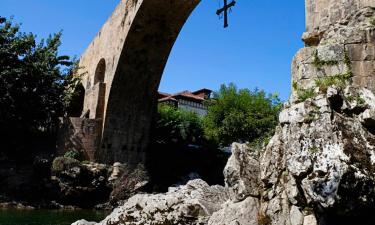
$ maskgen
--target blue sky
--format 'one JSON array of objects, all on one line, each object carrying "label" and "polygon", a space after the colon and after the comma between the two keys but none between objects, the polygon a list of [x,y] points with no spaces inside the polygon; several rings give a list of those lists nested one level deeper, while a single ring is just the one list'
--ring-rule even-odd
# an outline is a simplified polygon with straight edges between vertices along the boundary
[{"label": "blue sky", "polygon": [[[221,0],[202,0],[185,25],[173,49],[163,75],[160,90],[166,92],[178,92],[184,90],[194,90],[202,88],[218,89],[220,84],[234,82],[238,87],[253,89],[257,87],[271,93],[279,93],[283,100],[288,98],[290,91],[290,67],[292,58],[296,52],[303,44],[300,38],[304,30],[304,0],[290,0],[286,1],[274,0],[237,0],[237,5],[229,16],[229,28],[223,29],[223,21],[218,18],[215,13]],[[120,0],[1,0],[0,9],[0,16],[14,16],[14,21],[22,24],[22,30],[36,34],[41,38],[46,37],[50,34],[63,30],[62,45],[59,52],[64,55],[78,56],[84,51]]]}]

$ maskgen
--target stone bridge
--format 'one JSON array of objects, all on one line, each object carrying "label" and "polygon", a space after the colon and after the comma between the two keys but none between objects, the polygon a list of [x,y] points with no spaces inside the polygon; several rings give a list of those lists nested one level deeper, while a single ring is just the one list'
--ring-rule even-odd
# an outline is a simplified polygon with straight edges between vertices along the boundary
[{"label": "stone bridge", "polygon": [[80,69],[79,74],[84,74],[82,81],[85,91],[85,95],[83,111],[87,118],[79,120],[75,118],[72,123],[77,131],[79,141],[91,160],[109,163],[116,162],[135,164],[144,161],[145,155],[145,149],[149,142],[149,134],[152,116],[155,112],[157,100],[157,93],[162,74],[172,48],[182,27],[193,10],[199,4],[200,0],[122,0],[101,29],[80,59]]},{"label": "stone bridge", "polygon": [[[145,161],[145,150],[149,142],[149,135],[152,117],[155,112],[157,100],[157,92],[163,71],[172,48],[185,22],[200,0],[122,0],[99,32],[80,59],[80,74],[84,74],[82,82],[85,89],[85,94],[83,114],[86,118],[72,118],[71,122],[74,129],[73,138],[75,144],[79,143],[89,159],[101,162],[111,163],[116,161],[131,164],[136,164]],[[325,30],[326,26],[342,19],[354,10],[366,6],[375,6],[374,0],[306,0],[306,40],[312,39]],[[308,45],[314,45],[314,41]]]}]

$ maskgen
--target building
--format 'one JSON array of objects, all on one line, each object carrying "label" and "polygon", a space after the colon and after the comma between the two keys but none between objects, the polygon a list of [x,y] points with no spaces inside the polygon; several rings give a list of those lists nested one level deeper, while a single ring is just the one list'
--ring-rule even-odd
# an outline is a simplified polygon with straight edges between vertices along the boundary
[{"label": "building", "polygon": [[159,96],[158,100],[159,104],[161,103],[165,103],[171,105],[172,105],[177,108],[188,110],[196,113],[201,116],[205,116],[207,113],[207,108],[206,101],[210,99],[212,91],[208,89],[201,89],[195,92],[185,91],[175,94],[171,94],[159,92]]}]

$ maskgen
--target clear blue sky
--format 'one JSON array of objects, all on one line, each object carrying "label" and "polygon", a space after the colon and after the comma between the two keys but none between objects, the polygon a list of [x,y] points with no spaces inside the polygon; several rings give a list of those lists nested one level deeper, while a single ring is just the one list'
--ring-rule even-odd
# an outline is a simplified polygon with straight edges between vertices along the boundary
[{"label": "clear blue sky", "polygon": [[[222,29],[223,21],[218,18],[215,13],[221,0],[203,0],[186,23],[173,49],[164,73],[160,90],[167,92],[177,92],[183,90],[193,90],[203,88],[217,90],[222,83],[234,82],[240,88],[260,88],[272,93],[277,92],[283,100],[288,98],[290,91],[290,67],[292,58],[296,51],[303,46],[300,38],[304,30],[304,0],[290,0],[286,1],[274,0],[237,0],[237,5],[229,16],[229,29]],[[35,33],[40,38],[46,37],[50,34],[63,30],[62,46],[59,53],[78,57],[86,48],[120,0],[1,0],[0,9],[0,15],[8,17],[13,15],[15,22],[22,23],[22,30]]]}]

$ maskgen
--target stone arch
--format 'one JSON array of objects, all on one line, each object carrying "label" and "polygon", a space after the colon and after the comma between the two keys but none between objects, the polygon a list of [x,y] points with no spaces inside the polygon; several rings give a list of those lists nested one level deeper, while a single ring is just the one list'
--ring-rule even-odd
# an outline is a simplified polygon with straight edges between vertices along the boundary
[{"label": "stone arch", "polygon": [[149,134],[151,127],[151,121],[156,109],[157,99],[157,93],[163,71],[172,48],[183,26],[193,10],[199,2],[198,0],[186,1],[144,0],[140,6],[132,23],[121,52],[117,69],[114,75],[108,99],[106,115],[104,126],[102,143],[98,157],[105,162],[112,162],[116,161],[125,162],[129,165],[134,165],[145,162],[145,150],[149,142]]},{"label": "stone arch", "polygon": [[106,67],[106,62],[104,58],[101,58],[96,68],[95,72],[94,81],[94,85],[96,85],[98,83],[104,83],[105,79]]},{"label": "stone arch", "polygon": [[[108,163],[119,162],[126,163],[130,166],[145,162],[145,151],[148,144],[152,118],[156,110],[157,98],[157,92],[163,72],[171,50],[184,24],[200,0],[140,0],[134,1],[122,0],[118,6],[81,58],[80,64],[81,68],[95,68],[94,85],[90,92],[94,94],[87,94],[85,100],[86,104],[85,109],[93,109],[92,119],[102,118],[103,122],[101,143],[95,155],[96,161]],[[95,105],[97,93],[97,85],[105,84],[106,90],[104,100]],[[105,60],[112,59],[105,66]],[[104,72],[105,78],[100,76]]]}]

